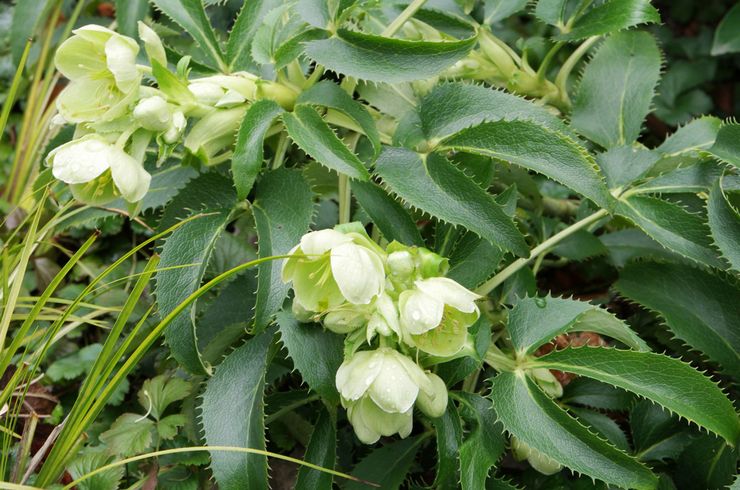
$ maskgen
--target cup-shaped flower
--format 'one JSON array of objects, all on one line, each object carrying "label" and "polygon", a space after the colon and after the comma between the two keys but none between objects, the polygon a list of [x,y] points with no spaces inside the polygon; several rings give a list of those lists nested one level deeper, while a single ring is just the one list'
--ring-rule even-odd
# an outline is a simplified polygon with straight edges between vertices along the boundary
[{"label": "cup-shaped flower", "polygon": [[55,57],[55,64],[58,70],[72,81],[57,98],[57,107],[61,115],[69,122],[91,122],[112,120],[124,114],[128,109],[129,105],[135,101],[142,75],[136,65],[136,58],[139,48],[134,40],[103,27],[89,24],[74,31],[74,35],[62,43],[57,50]]},{"label": "cup-shaped flower", "polygon": [[468,327],[476,321],[480,314],[475,301],[480,297],[453,280],[442,277],[436,277],[416,281],[414,289],[403,291],[399,297],[400,321],[405,341],[430,354],[440,356],[451,356],[458,352],[466,343]]},{"label": "cup-shaped flower", "polygon": [[72,186],[72,190],[78,198],[87,202],[100,203],[112,200],[119,196],[130,202],[139,201],[146,193],[150,184],[151,177],[142,164],[118,147],[95,134],[91,134],[57,147],[48,154],[45,162],[52,168],[52,174],[58,179]]},{"label": "cup-shaped flower", "polygon": [[348,408],[348,416],[359,439],[366,443],[373,443],[381,437],[397,433],[403,438],[411,432],[413,406],[422,390],[429,397],[436,397],[435,386],[425,372],[409,358],[390,348],[381,348],[374,351],[364,351],[356,353],[342,364],[336,374],[336,385],[341,397],[343,405]]},{"label": "cup-shaped flower", "polygon": [[551,475],[558,472],[562,467],[560,464],[545,454],[533,448],[515,437],[511,437],[511,446],[514,457],[519,461],[527,460],[534,469],[543,474],[547,475]]},{"label": "cup-shaped flower", "polygon": [[342,233],[335,230],[327,229],[309,233],[303,236],[299,244],[289,254],[294,256],[284,262],[282,272],[283,282],[292,282],[295,295],[295,300],[303,309],[314,312],[324,312],[346,302],[357,305],[366,305],[384,291],[385,275],[383,260],[376,249],[371,247],[366,239],[356,233]]}]

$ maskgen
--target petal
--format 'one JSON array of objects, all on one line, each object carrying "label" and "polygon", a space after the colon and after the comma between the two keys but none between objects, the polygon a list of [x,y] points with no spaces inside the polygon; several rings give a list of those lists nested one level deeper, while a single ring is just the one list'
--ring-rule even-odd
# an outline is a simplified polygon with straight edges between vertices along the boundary
[{"label": "petal", "polygon": [[391,436],[397,433],[402,437],[406,437],[411,431],[413,423],[413,408],[401,413],[388,413],[377,407],[371,399],[367,398],[363,398],[359,403],[359,409],[358,414],[362,419],[364,425],[374,432],[376,432],[383,436]]},{"label": "petal", "polygon": [[106,71],[105,54],[102,44],[96,44],[79,36],[72,36],[63,42],[56,51],[54,62],[57,69],[66,77],[71,80]]},{"label": "petal", "polygon": [[436,277],[418,281],[415,284],[418,289],[435,298],[465,313],[471,313],[477,310],[477,306],[475,302],[480,296],[464,287],[455,281],[451,279],[443,277]]},{"label": "petal", "polygon": [[344,298],[341,293],[334,279],[327,273],[328,277],[321,286],[317,286],[317,282],[324,274],[324,269],[329,267],[328,258],[326,258],[322,261],[315,261],[297,260],[292,278],[293,288],[296,300],[307,310],[315,312],[322,312],[329,308],[337,306],[345,302]]},{"label": "petal", "polygon": [[144,45],[145,50],[150,60],[154,60],[161,64],[165,68],[167,65],[166,53],[160,38],[155,31],[139,20],[138,25],[138,34]]},{"label": "petal", "polygon": [[115,148],[111,155],[110,167],[113,180],[116,186],[125,200],[132,203],[141,200],[147,192],[149,188],[151,180],[150,174],[144,169],[142,164],[122,150]]},{"label": "petal", "polygon": [[412,334],[421,334],[438,326],[442,320],[444,309],[444,303],[435,298],[424,293],[418,290],[408,290],[401,293],[399,300],[399,305],[401,325],[405,330]]},{"label": "petal", "polygon": [[387,293],[383,293],[378,296],[375,304],[377,309],[377,314],[379,314],[393,332],[399,335],[401,331],[400,326],[398,309],[396,305]]},{"label": "petal", "polygon": [[447,388],[443,380],[433,373],[429,373],[428,375],[432,389],[428,392],[420,391],[416,404],[419,409],[426,415],[432,418],[437,418],[442,416],[446,410],[448,402],[448,393]]},{"label": "petal", "polygon": [[100,120],[107,116],[110,110],[120,102],[123,96],[110,79],[92,79],[82,78],[67,85],[56,99],[56,105],[59,112],[67,121],[75,123]]},{"label": "petal", "polygon": [[351,424],[358,439],[365,444],[373,444],[379,440],[381,434],[372,428],[368,426],[365,420],[365,414],[362,408],[362,401],[353,403],[347,408],[347,416]]},{"label": "petal", "polygon": [[383,364],[378,351],[362,351],[354,354],[349,360],[345,360],[336,373],[336,388],[344,399],[352,401],[359,399],[369,388],[379,374]]},{"label": "petal", "polygon": [[390,413],[400,413],[405,412],[411,408],[416,400],[419,392],[419,387],[417,384],[400,365],[393,355],[384,353],[383,356],[382,366],[377,376],[369,388],[368,393],[374,402],[384,411]]},{"label": "petal", "polygon": [[342,244],[352,242],[351,238],[337,231],[329,229],[325,229],[308,233],[301,238],[300,245],[305,254],[311,256],[317,256],[325,253],[335,247]]},{"label": "petal", "polygon": [[117,35],[110,38],[105,45],[106,63],[116,82],[116,84],[121,91],[127,93],[137,87],[141,79],[141,74],[136,65],[136,56],[139,49],[137,44],[131,39],[124,36]]},{"label": "petal", "polygon": [[68,184],[77,184],[89,182],[99,176],[108,169],[110,165],[111,145],[97,138],[93,137],[73,141],[63,145],[52,151],[47,157],[47,163],[51,166],[54,177]]},{"label": "petal", "polygon": [[[286,283],[290,282],[295,272],[296,266],[300,258],[288,258],[283,260],[282,264],[281,273],[282,282]],[[294,255],[298,251],[301,255],[303,251],[300,251],[299,245],[295,245],[286,255],[290,256]]]},{"label": "petal", "polygon": [[378,256],[366,248],[350,243],[346,243],[335,247],[331,251],[331,267],[333,276],[342,294],[352,304],[369,304],[373,298],[382,292],[385,280],[385,276],[382,261]]},{"label": "petal", "polygon": [[96,24],[89,24],[74,30],[73,33],[77,36],[88,41],[102,46],[109,38],[116,36],[124,37],[112,30]]}]

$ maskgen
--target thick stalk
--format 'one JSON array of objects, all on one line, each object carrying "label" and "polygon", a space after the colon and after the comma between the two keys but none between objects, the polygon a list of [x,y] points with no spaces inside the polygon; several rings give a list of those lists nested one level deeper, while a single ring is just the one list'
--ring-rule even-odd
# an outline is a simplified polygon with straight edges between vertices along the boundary
[{"label": "thick stalk", "polygon": [[523,267],[553,246],[577,231],[586,227],[604,217],[608,215],[607,211],[603,209],[573,224],[544,241],[532,250],[528,258],[520,258],[516,260],[475,290],[477,294],[486,295]]},{"label": "thick stalk", "polygon": [[587,52],[600,38],[600,36],[592,36],[582,43],[570,56],[562,66],[555,80],[555,84],[560,95],[560,98],[564,105],[569,107],[571,103],[567,91],[567,82],[570,74],[578,62]]},{"label": "thick stalk", "polygon": [[391,37],[426,3],[426,0],[414,0],[402,11],[396,19],[382,31],[381,36]]}]

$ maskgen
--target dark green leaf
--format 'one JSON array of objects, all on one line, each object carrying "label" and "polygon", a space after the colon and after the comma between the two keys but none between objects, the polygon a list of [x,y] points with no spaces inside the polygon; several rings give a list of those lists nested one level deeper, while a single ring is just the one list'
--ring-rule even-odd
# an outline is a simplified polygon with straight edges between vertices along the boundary
[{"label": "dark green leaf", "polygon": [[622,295],[662,315],[671,331],[690,346],[699,350],[718,363],[729,373],[740,380],[740,333],[737,328],[737,306],[740,302],[740,292],[736,285],[713,274],[687,265],[651,263],[637,263],[626,266],[614,287]]},{"label": "dark green leaf", "polygon": [[375,225],[380,229],[384,237],[389,241],[396,240],[403,244],[410,245],[425,246],[415,222],[405,208],[373,182],[353,182],[351,188],[355,197],[362,208],[370,217]]},{"label": "dark green leaf", "polygon": [[605,176],[609,189],[616,189],[630,184],[644,175],[649,171],[660,157],[660,155],[640,145],[625,145],[611,148],[604,152],[596,155],[596,161]]},{"label": "dark green leaf", "polygon": [[262,166],[264,154],[263,143],[266,135],[276,118],[284,111],[278,104],[271,100],[265,99],[254,102],[247,111],[241,124],[238,134],[231,163],[231,167],[238,200],[244,200],[251,189]]},{"label": "dark green leaf", "polygon": [[[392,442],[386,445],[374,449],[357,464],[351,474],[357,478],[377,484],[379,488],[390,490],[397,490],[404,481],[421,443],[425,440],[423,436],[418,436]],[[344,488],[348,490],[367,490],[367,484],[351,481]]]},{"label": "dark green leaf", "polygon": [[736,4],[727,12],[715,30],[713,43],[711,53],[714,56],[740,51],[740,4]]},{"label": "dark green leaf", "polygon": [[[321,408],[303,460],[318,465],[324,468],[333,469],[335,465],[336,455],[336,432],[335,421],[326,408]],[[333,475],[301,466],[299,470],[294,489],[301,490],[330,489],[332,485]]]},{"label": "dark green leaf", "polygon": [[659,244],[639,229],[635,228],[630,228],[600,235],[599,240],[606,246],[611,261],[617,268],[622,268],[630,261],[637,258],[657,258],[675,261],[689,261],[679,255],[672,252]]},{"label": "dark green leaf", "polygon": [[667,459],[675,460],[686,446],[692,442],[688,428],[678,420],[676,416],[647,400],[640,400],[630,411],[630,424],[635,456],[642,461],[659,461]]},{"label": "dark green leaf", "polygon": [[311,59],[335,72],[360,79],[379,82],[392,83],[426,79],[436,75],[466,55],[476,43],[475,37],[459,41],[437,42],[403,40],[383,37],[364,33],[340,29],[335,36],[329,39],[308,42],[305,46],[305,52]]},{"label": "dark green leaf", "polygon": [[[302,235],[308,231],[314,211],[313,196],[310,187],[300,172],[284,169],[279,169],[266,174],[258,184],[253,209],[259,240],[259,256],[263,257],[286,254],[298,243]],[[281,277],[281,261],[271,261],[258,265],[258,286],[255,310],[255,323],[258,329],[264,328],[269,322],[272,316],[280,309],[289,290],[289,286],[283,283]]]},{"label": "dark green leaf", "polygon": [[627,31],[612,35],[603,43],[586,67],[574,103],[571,124],[577,131],[603,147],[607,148],[633,143],[639,136],[644,118],[648,114],[660,73],[661,55],[654,39],[649,33],[640,31]]},{"label": "dark green leaf", "polygon": [[252,0],[245,1],[235,20],[234,25],[230,33],[226,48],[226,58],[230,67],[233,71],[246,70],[250,70],[256,66],[250,55],[252,43],[256,32],[265,16],[269,11],[279,4],[274,0]]},{"label": "dark green leaf", "polygon": [[137,22],[143,20],[149,11],[149,5],[147,0],[115,0],[115,13],[118,32],[127,36],[134,38],[138,37],[138,31]]},{"label": "dark green leaf", "polygon": [[681,155],[694,153],[698,150],[706,149],[712,146],[716,140],[717,134],[722,124],[721,119],[711,116],[705,116],[694,120],[680,128],[663,142],[656,150],[665,157],[676,157]]},{"label": "dark green leaf", "polygon": [[586,150],[570,138],[536,123],[525,121],[503,121],[485,122],[479,125],[462,130],[443,141],[443,146],[450,149],[483,155],[506,161],[543,174],[582,194],[603,207],[608,207],[609,195],[604,182],[593,159]]},{"label": "dark green leaf", "polygon": [[592,410],[581,408],[571,408],[570,412],[574,414],[583,424],[589,426],[606,439],[617,448],[629,453],[630,447],[626,435],[615,421],[606,415]]},{"label": "dark green leaf", "polygon": [[321,106],[339,111],[354,121],[354,122],[368,138],[372,145],[376,155],[380,150],[380,137],[374,120],[365,107],[356,101],[346,92],[336,84],[330,81],[326,80],[318,83],[300,94],[296,102]]},{"label": "dark green leaf", "polygon": [[[214,374],[207,382],[201,405],[201,423],[206,444],[210,446],[232,446],[265,450],[264,421],[264,396],[265,374],[269,359],[269,353],[274,335],[274,328],[249,340],[243,345],[231,352],[215,370]],[[211,452],[211,467],[215,480],[221,488],[259,489],[267,488],[267,457],[255,454],[215,451]]]},{"label": "dark green leaf", "polygon": [[658,480],[648,468],[623,452],[617,449],[595,435],[568,414],[539,389],[533,381],[521,371],[502,373],[495,377],[490,395],[499,420],[510,433],[529,446],[545,454],[552,459],[573,470],[614,485],[626,488],[647,489],[654,489]]},{"label": "dark green leaf", "polygon": [[496,245],[522,256],[528,254],[528,249],[524,240],[511,219],[494,199],[446,159],[436,154],[430,154],[424,162],[418,153],[399,148],[385,148],[376,161],[376,171],[391,191],[409,204],[449,223],[463,226]]},{"label": "dark green leaf", "polygon": [[620,198],[615,209],[616,213],[627,218],[653,239],[668,249],[676,253],[700,263],[715,267],[724,267],[712,246],[709,236],[709,228],[700,216],[689,212],[677,204],[656,198],[645,196],[633,195],[625,198]]},{"label": "dark green leaf", "polygon": [[452,400],[449,400],[447,409],[442,416],[433,420],[432,422],[435,428],[437,445],[437,472],[433,486],[434,488],[443,489],[457,488],[460,477],[459,452],[462,441],[462,428],[458,412]]},{"label": "dark green leaf", "polygon": [[571,30],[559,36],[558,39],[569,40],[579,40],[592,36],[601,35],[629,28],[640,24],[661,22],[659,12],[651,5],[650,0],[611,0],[593,8],[575,22]]},{"label": "dark green leaf", "polygon": [[485,121],[505,120],[526,120],[538,123],[550,129],[570,135],[570,130],[562,121],[544,108],[525,99],[506,92],[483,86],[458,82],[451,82],[438,85],[427,95],[422,100],[418,110],[424,135],[431,140],[447,137],[468,127],[477,125]]},{"label": "dark green leaf", "polygon": [[327,401],[335,405],[339,403],[339,397],[335,384],[335,375],[343,360],[343,337],[326,330],[322,326],[315,324],[306,324],[298,322],[289,311],[281,311],[276,315],[282,342],[286,347],[295,367],[309,387]]},{"label": "dark green leaf", "polygon": [[660,194],[677,193],[696,193],[708,191],[721,175],[722,171],[719,165],[712,161],[704,161],[685,167],[681,167],[675,170],[663,174],[635,187],[635,192],[640,193]]},{"label": "dark green leaf", "polygon": [[720,128],[715,141],[711,148],[708,149],[707,152],[722,162],[733,166],[740,169],[740,123],[727,123]]},{"label": "dark green leaf", "polygon": [[[703,434],[689,444],[676,462],[676,481],[685,484],[684,488],[703,489],[720,489],[725,488],[733,481],[733,477],[737,474],[737,462],[738,454],[737,449],[730,448],[722,439]],[[704,464],[697,464],[700,460]]]},{"label": "dark green leaf", "polygon": [[460,487],[464,490],[478,490],[484,488],[490,470],[498,462],[505,450],[505,438],[503,434],[503,427],[498,421],[490,401],[477,394],[461,392],[459,395],[467,408],[472,412],[476,422],[475,428],[468,434],[459,451],[461,474]]},{"label": "dark green leaf", "polygon": [[219,44],[209,20],[205,12],[202,0],[150,0],[157,8],[176,23],[196,41],[203,51],[214,68],[224,68],[225,65]]},{"label": "dark green leaf", "polygon": [[604,348],[583,347],[579,349],[556,350],[542,357],[537,358],[534,363],[539,367],[564,371],[590,377],[625,389],[655,402],[684,418],[724,438],[733,445],[740,435],[740,423],[732,403],[719,388],[707,377],[687,364],[661,354]]},{"label": "dark green leaf", "polygon": [[717,179],[711,189],[707,203],[708,221],[714,243],[717,245],[723,256],[731,265],[736,271],[740,271],[740,214],[730,201],[729,196],[724,190],[722,186],[724,179]]},{"label": "dark green leaf", "polygon": [[582,377],[578,377],[567,385],[564,389],[564,394],[561,400],[563,403],[570,404],[572,403],[602,410],[615,411],[621,411],[629,409],[634,400],[634,396],[630,393],[608,384],[593,379]]},{"label": "dark green leaf", "polygon": [[563,30],[565,25],[576,12],[580,3],[578,0],[538,0],[537,4],[534,11],[534,15],[544,22],[557,27]]},{"label": "dark green leaf", "polygon": [[307,105],[297,105],[293,112],[283,114],[283,118],[288,134],[299,147],[318,162],[331,169],[355,179],[368,180],[369,174],[366,168],[356,155],[341,141],[314,108]]},{"label": "dark green leaf", "polygon": [[190,393],[192,389],[192,385],[184,379],[173,377],[165,374],[146,380],[137,394],[139,403],[150,415],[156,419],[160,419],[168,407],[173,403],[187,397]]},{"label": "dark green leaf", "polygon": [[558,335],[572,331],[592,331],[612,337],[635,349],[648,350],[647,346],[625,323],[603,309],[586,302],[547,296],[549,297],[528,297],[519,300],[509,314],[507,328],[516,351],[525,354],[532,353],[540,346]]}]

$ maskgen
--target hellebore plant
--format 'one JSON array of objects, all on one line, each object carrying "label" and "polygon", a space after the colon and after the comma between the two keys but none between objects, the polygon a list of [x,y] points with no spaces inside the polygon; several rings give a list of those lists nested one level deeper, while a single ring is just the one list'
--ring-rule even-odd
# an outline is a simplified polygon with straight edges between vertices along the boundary
[{"label": "hellebore plant", "polygon": [[[222,488],[266,488],[270,475],[266,458],[274,452],[306,454],[296,488],[332,488],[334,475],[380,482],[397,489],[406,480],[431,488],[511,488],[508,479],[537,488],[603,487],[650,489],[693,481],[682,461],[700,461],[718,472],[685,487],[706,488],[729,484],[735,468],[740,421],[730,397],[739,376],[737,334],[739,124],[709,116],[694,119],[667,138],[644,129],[663,69],[664,55],[646,24],[659,24],[660,14],[648,1],[555,2],[464,1],[456,2],[245,2],[232,24],[231,3],[206,7],[198,0],[154,0],[156,19],[138,23],[139,41],[99,26],[82,26],[58,47],[54,64],[69,81],[56,101],[57,121],[75,125],[74,133],[46,155],[47,173],[70,186],[53,183],[48,191],[63,202],[81,201],[81,219],[95,222],[122,214],[158,233],[147,274],[157,274],[148,314],[162,320],[130,358],[131,344],[110,343],[130,371],[161,333],[166,353],[151,358],[203,388],[185,401],[180,425],[149,430],[142,440],[184,428],[176,444],[209,447],[208,475]],[[70,465],[101,407],[93,403],[94,387],[85,390],[39,472],[34,485],[51,486]],[[107,431],[109,440],[141,426],[122,420]],[[167,474],[156,464],[141,474],[142,481]],[[130,33],[140,16],[119,24]],[[107,396],[122,379],[111,375]]]}]

